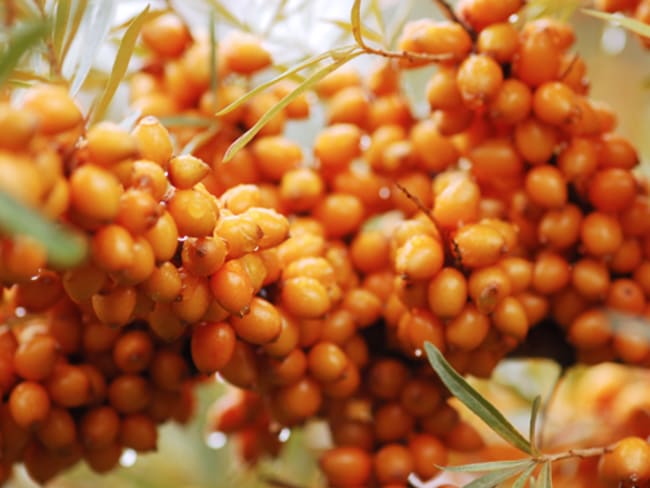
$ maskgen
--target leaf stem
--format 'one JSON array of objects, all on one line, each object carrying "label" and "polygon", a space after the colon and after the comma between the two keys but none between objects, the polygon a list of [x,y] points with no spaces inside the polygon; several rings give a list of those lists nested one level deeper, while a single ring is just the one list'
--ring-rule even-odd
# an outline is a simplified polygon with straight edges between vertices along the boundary
[{"label": "leaf stem", "polygon": [[455,12],[452,6],[445,0],[433,0],[434,4],[439,8],[447,19],[453,22],[457,23],[463,27],[468,34],[469,34],[473,41],[475,41],[477,37],[476,31],[459,17]]},{"label": "leaf stem", "polygon": [[615,444],[598,447],[575,449],[570,449],[563,452],[551,454],[543,454],[532,458],[536,463],[555,462],[575,458],[585,459],[590,457],[601,456],[610,452],[614,449]]}]

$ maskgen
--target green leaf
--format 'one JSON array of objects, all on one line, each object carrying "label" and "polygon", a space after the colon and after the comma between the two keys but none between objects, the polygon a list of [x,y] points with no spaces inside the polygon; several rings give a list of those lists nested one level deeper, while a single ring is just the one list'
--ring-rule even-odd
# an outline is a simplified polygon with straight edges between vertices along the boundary
[{"label": "green leaf", "polygon": [[297,97],[309,89],[328,74],[334,71],[347,62],[363,53],[362,51],[358,51],[331,63],[310,76],[305,81],[284,97],[275,105],[270,109],[247,131],[231,144],[224,156],[223,161],[227,162],[242,148],[251,141],[254,137],[264,126],[270,120]]},{"label": "green leaf", "polygon": [[629,30],[643,37],[650,37],[650,25],[644,23],[628,16],[603,12],[591,9],[582,9],[582,12],[588,15],[614,23],[616,23]]},{"label": "green leaf", "polygon": [[4,51],[0,53],[0,86],[7,80],[19,62],[22,56],[34,46],[40,42],[48,33],[48,23],[42,20],[22,24],[14,28],[10,35],[8,46]]},{"label": "green leaf", "polygon": [[533,454],[533,450],[529,441],[525,439],[505,417],[458,374],[445,359],[441,352],[432,343],[426,342],[425,349],[430,363],[450,392],[488,425],[491,429],[505,440],[518,449],[529,454]]},{"label": "green leaf", "polygon": [[76,37],[80,47],[75,51],[76,59],[71,67],[71,71],[74,75],[71,85],[70,91],[71,95],[75,95],[83,85],[88,74],[95,60],[110,29],[116,2],[101,0],[87,0],[90,6],[85,11],[80,26],[83,30],[82,34]]},{"label": "green leaf", "polygon": [[[221,116],[228,113],[244,104],[256,95],[284,79],[290,78],[304,69],[314,66],[323,61],[329,58],[335,59],[340,56],[344,57],[351,54],[358,47],[354,46],[344,46],[309,58],[277,76],[266,82],[261,84],[255,88],[225,107],[216,113],[216,116]],[[305,78],[302,83],[306,82]]]},{"label": "green leaf", "polygon": [[541,471],[539,476],[538,485],[542,488],[552,488],[553,484],[552,483],[552,479],[551,462],[547,461],[544,465]]},{"label": "green leaf", "polygon": [[521,473],[521,474],[513,484],[511,488],[524,488],[526,482],[530,481],[531,475],[534,470],[536,466],[536,463],[531,463],[531,465]]},{"label": "green leaf", "polygon": [[527,457],[526,459],[512,460],[476,463],[454,466],[441,466],[438,468],[452,472],[480,472],[493,471],[517,468],[522,468],[527,466],[533,461]]},{"label": "green leaf", "polygon": [[[463,487],[465,488],[494,488],[500,483],[520,473],[523,469],[529,469],[529,464],[527,464],[525,468],[522,466],[514,468],[507,468],[502,470],[494,471],[474,480],[468,484]],[[534,466],[535,465],[535,461],[530,461],[528,462]]]},{"label": "green leaf", "polygon": [[537,454],[538,450],[536,440],[536,427],[539,411],[541,404],[541,396],[537,395],[535,398],[532,405],[530,422],[529,427],[529,440],[535,454]]},{"label": "green leaf", "polygon": [[[338,27],[345,32],[353,35],[353,26],[348,22],[342,20],[334,19],[323,19],[324,22],[333,24]],[[383,39],[382,35],[376,32],[371,29],[362,26],[361,29],[364,37],[378,43],[382,43]]]},{"label": "green leaf", "polygon": [[58,61],[60,64],[61,60],[60,55],[66,32],[66,28],[69,17],[71,6],[71,0],[59,0],[56,6],[56,13],[54,17],[54,23],[52,39],[52,45]]},{"label": "green leaf", "polygon": [[57,53],[59,61],[62,65],[66,58],[71,45],[77,34],[88,5],[88,0],[76,0],[74,11],[69,23],[66,27],[65,41],[62,46],[60,52]]},{"label": "green leaf", "polygon": [[0,228],[2,232],[11,235],[20,234],[30,236],[42,243],[47,248],[48,258],[48,263],[55,268],[70,268],[80,263],[86,258],[88,249],[87,242],[84,237],[56,223],[51,221],[35,210],[25,206],[6,193],[0,191]]},{"label": "green leaf", "polygon": [[143,11],[136,17],[133,20],[125,32],[114,61],[110,77],[103,92],[94,108],[91,119],[92,123],[103,119],[113,97],[119,85],[123,80],[127,70],[141,28],[146,19],[150,7],[148,4]]}]

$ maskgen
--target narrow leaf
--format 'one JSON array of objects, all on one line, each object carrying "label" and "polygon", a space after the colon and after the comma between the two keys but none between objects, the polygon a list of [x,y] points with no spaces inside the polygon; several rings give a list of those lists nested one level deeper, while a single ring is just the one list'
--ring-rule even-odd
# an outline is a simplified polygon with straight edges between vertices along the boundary
[{"label": "narrow leaf", "polygon": [[297,97],[309,89],[328,74],[334,71],[341,66],[362,53],[363,52],[356,52],[340,59],[322,68],[308,78],[294,90],[281,99],[277,104],[270,109],[247,131],[230,145],[223,158],[224,162],[228,161],[242,148],[251,141],[254,137],[264,126],[270,120]]},{"label": "narrow leaf", "polygon": [[[345,32],[352,34],[353,32],[353,26],[348,22],[342,20],[334,19],[323,19],[324,22],[330,23],[338,27]],[[382,35],[371,29],[363,26],[361,28],[364,37],[370,40],[378,43],[382,43],[383,39]]]},{"label": "narrow leaf", "polygon": [[86,9],[85,13],[80,25],[83,29],[83,33],[78,37],[79,47],[75,53],[77,57],[75,62],[71,69],[74,74],[74,78],[71,85],[70,91],[73,96],[77,93],[82,86],[96,58],[109,31],[112,20],[116,2],[100,0],[88,0],[91,7]]},{"label": "narrow leaf", "polygon": [[221,116],[228,113],[244,104],[256,95],[284,79],[291,78],[297,73],[302,70],[316,65],[322,61],[329,58],[333,58],[340,53],[344,56],[350,55],[357,46],[346,46],[341,48],[326,52],[309,58],[266,82],[261,84],[216,113],[216,116]]},{"label": "narrow leaf", "polygon": [[205,0],[219,16],[232,25],[240,30],[247,32],[250,32],[250,27],[239,19],[234,15],[223,5],[221,1],[217,0]]},{"label": "narrow leaf", "polygon": [[0,53],[0,86],[6,81],[19,62],[22,56],[45,37],[48,31],[47,23],[43,21],[35,21],[17,26],[11,33],[7,49]]},{"label": "narrow leaf", "polygon": [[352,28],[352,33],[354,38],[358,45],[363,47],[365,44],[362,35],[361,12],[360,13],[361,0],[355,0],[351,9],[350,17],[350,21]]},{"label": "narrow leaf", "polygon": [[[518,474],[522,471],[522,467],[517,467],[515,468],[510,468],[492,472],[472,481],[463,488],[493,488],[502,482]],[[534,467],[535,461],[530,461]],[[527,464],[526,469],[529,467]]]},{"label": "narrow leaf", "polygon": [[552,483],[552,479],[551,462],[547,461],[544,465],[541,471],[539,476],[538,485],[541,488],[552,488],[553,484]]},{"label": "narrow leaf", "polygon": [[530,458],[524,459],[503,461],[485,462],[454,466],[441,466],[440,469],[453,472],[483,472],[526,467],[532,462]]},{"label": "narrow leaf", "polygon": [[488,425],[491,429],[505,440],[518,449],[529,454],[534,453],[531,445],[500,412],[483,397],[457,373],[445,359],[441,352],[432,343],[426,342],[425,347],[429,361],[436,372],[452,394],[456,397]]},{"label": "narrow leaf", "polygon": [[619,14],[613,14],[590,9],[582,9],[582,12],[588,15],[614,23],[616,23],[631,31],[644,37],[650,37],[650,25],[644,23],[633,18]]},{"label": "narrow leaf", "polygon": [[0,228],[2,232],[11,235],[20,234],[30,236],[42,243],[47,248],[48,262],[51,266],[58,268],[67,268],[75,266],[84,260],[87,254],[87,242],[82,236],[51,221],[38,212],[25,206],[6,193],[0,191]]},{"label": "narrow leaf", "polygon": [[209,31],[210,53],[210,89],[215,98],[215,104],[216,102],[216,93],[218,81],[217,66],[217,49],[216,26],[215,10],[211,10],[209,20]]},{"label": "narrow leaf", "polygon": [[127,29],[120,44],[112,69],[110,77],[103,92],[94,108],[91,120],[95,122],[102,120],[119,85],[124,78],[141,28],[145,20],[150,7],[147,5],[143,11],[134,19]]},{"label": "narrow leaf", "polygon": [[536,463],[531,463],[529,467],[524,471],[522,473],[513,484],[511,488],[524,488],[526,482],[530,481],[531,475],[534,470],[536,466]]},{"label": "narrow leaf", "polygon": [[540,408],[541,404],[541,396],[537,395],[535,398],[532,405],[530,422],[529,427],[529,440],[535,454],[538,452],[536,438],[536,426]]},{"label": "narrow leaf", "polygon": [[194,151],[202,146],[206,143],[218,132],[220,128],[219,124],[215,124],[202,132],[201,132],[192,138],[188,142],[181,150],[179,154],[182,155],[192,154]]},{"label": "narrow leaf", "polygon": [[67,23],[69,18],[71,6],[71,0],[59,0],[56,7],[56,13],[54,19],[54,25],[52,39],[52,45],[58,61],[60,64],[61,60],[60,55],[65,36]]},{"label": "narrow leaf", "polygon": [[386,27],[383,16],[379,0],[371,0],[370,5],[370,9],[376,21],[382,38],[382,42],[385,42],[386,38]]},{"label": "narrow leaf", "polygon": [[68,25],[66,26],[65,41],[58,55],[59,61],[62,65],[65,60],[71,45],[76,36],[85,14],[88,3],[88,0],[76,0],[73,14]]}]

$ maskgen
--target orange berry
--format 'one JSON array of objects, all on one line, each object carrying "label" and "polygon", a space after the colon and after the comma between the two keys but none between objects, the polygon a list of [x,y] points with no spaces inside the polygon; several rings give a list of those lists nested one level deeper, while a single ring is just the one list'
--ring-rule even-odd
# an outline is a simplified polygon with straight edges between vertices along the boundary
[{"label": "orange berry", "polygon": [[119,182],[116,177],[106,170],[97,166],[87,164],[74,171],[70,178],[70,196],[72,208],[82,216],[102,222],[109,222],[118,215],[120,200],[123,191]]},{"label": "orange berry", "polygon": [[359,486],[366,486],[370,480],[372,466],[372,462],[369,454],[362,449],[356,447],[348,446],[346,447],[337,447],[329,450],[319,459],[319,464],[326,476],[330,485],[334,487],[346,488],[348,487],[353,488]]},{"label": "orange berry", "polygon": [[581,240],[584,247],[588,254],[599,257],[613,254],[621,245],[623,241],[623,236],[620,224],[614,217],[608,214],[597,212],[593,212],[583,218],[581,229]]},{"label": "orange berry", "polygon": [[479,54],[477,55],[471,55],[462,62],[458,70],[457,79],[457,84],[464,102],[468,105],[474,107],[482,106],[491,100],[498,92],[503,80],[503,73],[499,64],[493,59],[486,55]]},{"label": "orange berry", "polygon": [[23,381],[13,388],[8,400],[9,411],[13,419],[17,425],[26,430],[37,428],[45,423],[51,411],[51,405],[50,398],[47,391],[41,384],[31,381]]},{"label": "orange berry", "polygon": [[237,31],[230,34],[222,41],[219,47],[219,53],[224,56],[224,59],[229,69],[235,72],[247,75],[260,70],[270,65],[272,60],[269,52],[263,47],[260,39],[251,34]]},{"label": "orange berry", "polygon": [[414,235],[397,249],[395,257],[395,271],[400,275],[408,279],[419,280],[430,279],[441,269],[444,263],[444,251],[440,242],[431,236],[425,235]]},{"label": "orange berry", "polygon": [[463,274],[455,268],[445,267],[433,277],[428,286],[428,292],[427,292],[429,308],[433,314],[441,318],[453,318],[459,314],[467,301],[467,282]]},{"label": "orange berry", "polygon": [[502,234],[494,228],[484,223],[477,223],[464,226],[457,231],[453,238],[453,249],[460,263],[464,266],[470,268],[477,268],[491,265],[497,262],[506,249],[506,243]]},{"label": "orange berry", "polygon": [[241,339],[253,344],[265,344],[273,341],[279,336],[282,326],[281,316],[273,304],[261,298],[253,297],[249,305],[248,313],[242,316],[232,316],[230,322],[234,330]]},{"label": "orange berry", "polygon": [[462,350],[472,350],[477,348],[487,336],[490,328],[490,322],[488,317],[477,310],[474,304],[468,303],[459,314],[448,323],[445,331],[447,343],[451,346],[456,347]]}]

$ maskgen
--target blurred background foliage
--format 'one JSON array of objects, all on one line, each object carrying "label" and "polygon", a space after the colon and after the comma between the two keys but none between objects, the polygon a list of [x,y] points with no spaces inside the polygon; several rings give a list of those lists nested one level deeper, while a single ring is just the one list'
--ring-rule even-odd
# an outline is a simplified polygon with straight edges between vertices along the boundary
[{"label": "blurred background foliage", "polygon": [[[178,11],[197,33],[208,33],[210,18],[218,39],[235,29],[251,31],[263,37],[276,62],[268,77],[306,58],[351,41],[348,25],[351,0],[70,0],[70,20],[54,48],[60,56],[53,70],[48,69],[52,46],[42,44],[22,58],[8,81],[15,87],[44,79],[67,79],[88,110],[115,80],[115,58],[130,21],[139,15],[154,16],[168,7]],[[264,460],[253,470],[242,464],[235,454],[236,448],[220,434],[209,431],[210,406],[229,389],[217,381],[199,386],[196,416],[188,426],[169,424],[161,429],[158,452],[139,456],[128,450],[120,461],[123,467],[108,475],[98,476],[82,465],[49,484],[55,488],[110,487],[139,488],[158,487],[294,487],[314,488],[324,486],[314,456],[319,446],[327,445],[327,433],[318,425],[283,433],[286,442],[278,460]],[[619,131],[629,137],[639,149],[645,171],[650,161],[650,69],[649,57],[635,37],[620,26],[587,16],[578,9],[580,2],[564,0],[529,0],[529,14],[545,13],[567,18],[577,30],[576,49],[588,63],[592,97],[608,102],[619,116]],[[606,441],[616,423],[608,424],[607,412],[621,414],[620,410],[645,401],[634,393],[649,380],[647,372],[606,364],[591,368],[573,368],[563,379],[554,396],[544,427],[545,440],[550,444],[579,443],[585,439]],[[525,430],[532,400],[537,395],[549,396],[560,373],[558,365],[542,360],[510,360],[500,364],[491,381],[472,381],[475,386],[511,418],[514,424]],[[410,19],[441,16],[434,2],[410,0],[369,0],[364,3],[364,23],[372,34],[379,33],[386,39],[394,39],[401,24]],[[9,27],[17,17],[28,23],[51,13],[57,30],[56,15],[60,6],[59,0],[3,0],[0,4],[0,16]],[[423,88],[432,68],[409,71],[403,79],[415,113],[423,116],[428,110]],[[323,120],[323,112],[314,106],[309,120],[289,123],[288,134],[308,149]],[[138,115],[129,112],[127,83],[119,82],[106,107],[106,118],[128,123]],[[141,67],[148,53],[136,42],[120,82]],[[613,382],[630,390],[616,404],[604,401]],[[20,468],[10,486],[24,488],[34,485]],[[362,69],[377,61],[367,55],[353,61]],[[499,443],[487,429],[477,424],[490,443]],[[6,41],[11,29],[0,29],[0,43]],[[83,17],[73,13],[82,4],[85,8]]]}]

